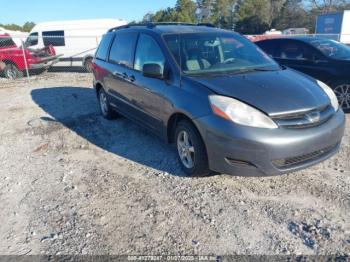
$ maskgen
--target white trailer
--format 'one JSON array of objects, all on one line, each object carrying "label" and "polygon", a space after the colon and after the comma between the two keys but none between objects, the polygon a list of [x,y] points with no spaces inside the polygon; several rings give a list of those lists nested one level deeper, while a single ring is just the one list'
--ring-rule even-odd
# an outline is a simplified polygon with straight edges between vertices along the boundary
[{"label": "white trailer", "polygon": [[64,21],[48,22],[37,24],[31,31],[25,43],[26,47],[36,49],[51,45],[55,48],[57,54],[63,55],[55,66],[67,67],[72,66],[82,66],[90,71],[91,62],[97,47],[101,39],[102,35],[106,33],[111,28],[127,24],[126,21],[118,19],[92,19],[90,20],[82,20]]}]

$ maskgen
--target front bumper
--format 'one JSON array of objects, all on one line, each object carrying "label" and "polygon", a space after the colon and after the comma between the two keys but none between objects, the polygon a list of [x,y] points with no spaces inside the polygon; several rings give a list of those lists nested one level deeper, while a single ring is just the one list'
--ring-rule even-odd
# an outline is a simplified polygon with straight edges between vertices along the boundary
[{"label": "front bumper", "polygon": [[331,119],[319,126],[302,129],[291,129],[287,128],[269,129],[246,127],[234,124],[214,115],[207,116],[195,119],[194,121],[200,132],[206,145],[210,169],[216,172],[240,176],[260,176],[279,175],[296,171],[316,164],[327,159],[333,155],[338,151],[344,133],[345,125],[345,117],[343,111],[339,110]]}]

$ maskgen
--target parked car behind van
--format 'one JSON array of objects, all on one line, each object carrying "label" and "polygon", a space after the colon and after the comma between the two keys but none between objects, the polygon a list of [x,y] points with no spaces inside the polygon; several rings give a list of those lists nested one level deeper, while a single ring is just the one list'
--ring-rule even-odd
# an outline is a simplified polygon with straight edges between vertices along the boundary
[{"label": "parked car behind van", "polygon": [[314,37],[285,37],[287,38],[271,39],[257,41],[256,44],[281,64],[307,74],[328,84],[334,91],[339,101],[340,105],[345,112],[350,112],[350,47],[347,46],[334,40]]},{"label": "parked car behind van", "polygon": [[277,175],[302,169],[326,160],[338,151],[344,132],[345,119],[334,92],[324,83],[279,65],[254,44],[244,37],[232,32],[202,25],[160,24],[130,25],[112,29],[103,37],[93,62],[94,84],[102,116],[109,119],[121,114],[146,127],[167,142],[175,144],[180,165],[186,174],[196,176],[209,174],[210,170],[221,173],[246,176],[253,175]]},{"label": "parked car behind van", "polygon": [[92,19],[90,20],[60,21],[40,23],[35,26],[31,31],[25,43],[26,47],[35,48],[43,48],[50,45],[54,46],[58,54],[62,54],[63,55],[55,66],[66,67],[77,66],[86,68],[87,71],[91,71],[91,62],[94,54],[103,34],[105,34],[109,28],[124,25],[127,23],[123,20],[115,19]]}]

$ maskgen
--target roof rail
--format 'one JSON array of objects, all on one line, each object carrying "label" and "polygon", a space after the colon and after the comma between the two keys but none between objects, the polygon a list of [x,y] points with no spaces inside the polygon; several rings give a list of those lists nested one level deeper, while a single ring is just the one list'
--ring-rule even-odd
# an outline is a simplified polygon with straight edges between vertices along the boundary
[{"label": "roof rail", "polygon": [[134,27],[138,27],[143,26],[151,29],[157,27],[155,26],[170,25],[177,25],[194,26],[198,26],[215,27],[215,25],[208,23],[193,23],[175,22],[147,22],[145,23],[131,23],[126,25],[120,26],[113,28],[112,28],[107,32],[112,32],[117,30],[122,29]]}]

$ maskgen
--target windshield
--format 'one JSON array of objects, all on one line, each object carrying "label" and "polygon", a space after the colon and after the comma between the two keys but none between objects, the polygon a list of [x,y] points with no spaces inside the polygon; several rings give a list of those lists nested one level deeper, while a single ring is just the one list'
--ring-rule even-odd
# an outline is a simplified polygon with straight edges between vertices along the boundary
[{"label": "windshield", "polygon": [[350,59],[350,47],[347,46],[334,40],[322,39],[318,39],[316,40],[311,40],[310,43],[312,45],[322,52],[325,56],[332,58],[339,59]]},{"label": "windshield", "polygon": [[177,34],[165,35],[164,38],[170,50],[181,67],[184,74],[216,74],[239,73],[258,70],[267,71],[280,69],[279,65],[260,49],[248,40],[238,35],[230,33],[192,33],[190,34]]},{"label": "windshield", "polygon": [[0,36],[0,48],[4,47],[15,46],[16,46],[16,45],[12,39],[11,37],[7,36]]}]

